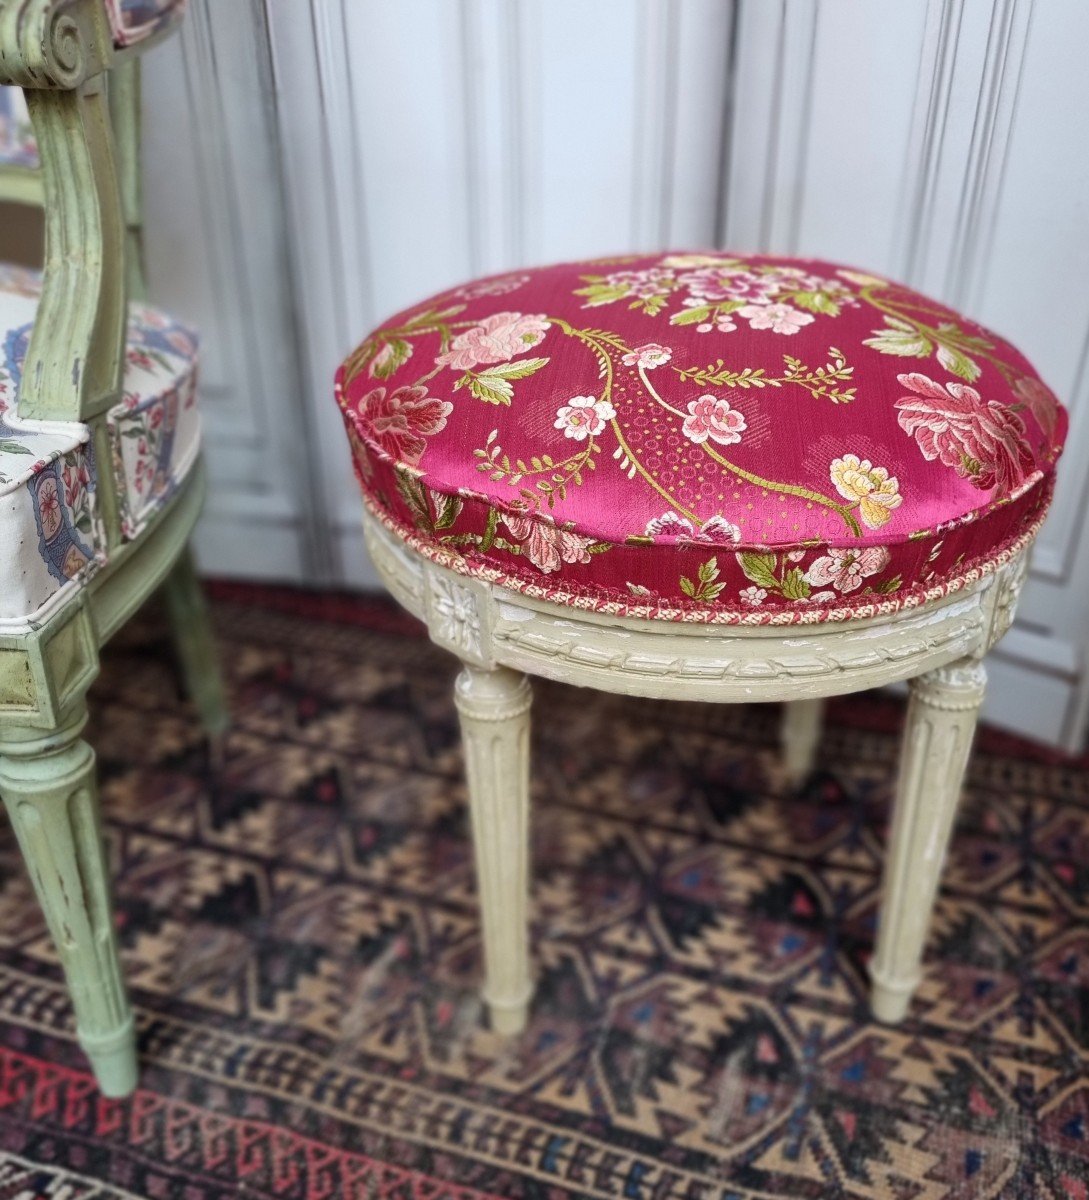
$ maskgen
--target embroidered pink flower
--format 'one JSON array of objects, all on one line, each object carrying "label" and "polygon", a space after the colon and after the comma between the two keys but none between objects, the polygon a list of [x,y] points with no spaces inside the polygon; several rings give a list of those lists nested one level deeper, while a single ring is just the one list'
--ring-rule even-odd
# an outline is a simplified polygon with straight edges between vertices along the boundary
[{"label": "embroidered pink flower", "polygon": [[1059,408],[1058,400],[1042,380],[1032,377],[1021,377],[1014,383],[1014,391],[1023,405],[1033,416],[1049,441],[1053,439],[1058,418]]},{"label": "embroidered pink flower", "polygon": [[574,396],[567,404],[558,410],[554,428],[563,430],[565,437],[580,441],[590,436],[595,436],[604,430],[606,424],[616,416],[616,411],[610,402],[593,396]]},{"label": "embroidered pink flower", "polygon": [[686,541],[713,543],[729,542],[735,544],[741,541],[741,532],[738,526],[725,520],[721,515],[714,515],[701,524],[699,530],[695,530],[691,522],[673,512],[667,512],[651,520],[646,526],[645,535],[651,537],[667,536]]},{"label": "embroidered pink flower", "polygon": [[898,375],[899,382],[915,394],[903,396],[896,402],[901,428],[914,436],[925,460],[937,459],[982,490],[995,490],[996,496],[1006,495],[1023,482],[1033,465],[1033,458],[1025,439],[1025,426],[1019,415],[995,401],[984,401],[977,390],[964,383],[952,382],[944,387],[919,372]]},{"label": "embroidered pink flower", "polygon": [[515,540],[521,543],[524,552],[532,564],[546,574],[558,570],[563,563],[587,563],[591,560],[588,550],[590,540],[557,526],[553,521],[540,515],[533,517],[524,512],[504,513],[502,519]]},{"label": "embroidered pink flower", "polygon": [[682,431],[687,438],[697,444],[702,444],[709,438],[723,445],[739,442],[747,424],[742,414],[731,407],[727,399],[707,394],[687,403],[688,415],[683,422]]},{"label": "embroidered pink flower", "polygon": [[694,531],[692,523],[686,519],[673,512],[667,512],[649,521],[645,529],[645,535],[651,537],[665,536],[676,537],[692,537]]},{"label": "embroidered pink flower", "polygon": [[735,265],[721,265],[716,268],[708,268],[695,271],[679,276],[678,282],[686,287],[690,298],[683,303],[689,306],[712,304],[727,300],[762,304],[770,301],[778,289],[778,284],[775,279],[765,274],[745,270]]},{"label": "embroidered pink flower", "polygon": [[709,542],[729,542],[737,545],[741,540],[741,532],[738,526],[726,520],[720,515],[715,515],[704,522],[701,526],[695,540]]},{"label": "embroidered pink flower", "polygon": [[612,287],[626,289],[626,294],[643,299],[648,299],[654,296],[668,293],[674,282],[674,272],[658,266],[640,271],[626,271],[616,272],[605,276],[605,283]]},{"label": "embroidered pink flower", "polygon": [[435,360],[437,365],[451,367],[457,370],[468,370],[477,365],[505,361],[537,345],[542,341],[550,324],[544,315],[526,315],[507,312],[489,315],[479,324],[461,333],[453,339],[450,349]]},{"label": "embroidered pink flower", "polygon": [[831,585],[843,593],[854,591],[861,587],[863,580],[880,572],[889,564],[891,555],[885,547],[874,546],[862,549],[829,547],[827,554],[815,559],[805,574],[806,581],[815,586]]},{"label": "embroidered pink flower", "polygon": [[653,343],[649,343],[634,348],[622,357],[623,365],[641,367],[646,370],[652,369],[669,362],[672,356],[672,349]]},{"label": "embroidered pink flower", "polygon": [[739,593],[739,598],[742,603],[754,608],[760,606],[769,593],[764,589],[753,585],[742,589]]},{"label": "embroidered pink flower", "polygon": [[737,315],[748,320],[751,328],[758,330],[769,329],[778,334],[793,334],[814,321],[814,316],[785,304],[749,304],[737,310]]},{"label": "embroidered pink flower", "polygon": [[450,402],[427,396],[426,386],[400,387],[390,394],[385,387],[377,387],[363,396],[355,406],[363,436],[392,459],[413,466],[418,464],[426,446],[426,439],[442,430],[454,406]]}]

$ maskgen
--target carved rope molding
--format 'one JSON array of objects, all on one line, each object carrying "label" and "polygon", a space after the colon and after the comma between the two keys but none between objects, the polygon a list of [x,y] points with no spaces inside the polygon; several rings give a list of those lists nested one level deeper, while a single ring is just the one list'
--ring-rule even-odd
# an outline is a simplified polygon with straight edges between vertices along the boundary
[{"label": "carved rope molding", "polygon": [[102,0],[0,0],[0,84],[36,89],[45,88],[74,89],[109,65],[112,55],[112,33]]},{"label": "carved rope molding", "polygon": [[788,627],[701,626],[618,618],[550,605],[459,575],[415,555],[368,515],[363,523],[373,562],[387,587],[403,605],[427,623],[432,639],[466,661],[485,668],[500,665],[581,685],[653,697],[727,700],[794,699],[855,691],[913,677],[962,660],[981,657],[1010,625],[1024,571],[1025,553],[962,591],[907,612],[820,626]]}]

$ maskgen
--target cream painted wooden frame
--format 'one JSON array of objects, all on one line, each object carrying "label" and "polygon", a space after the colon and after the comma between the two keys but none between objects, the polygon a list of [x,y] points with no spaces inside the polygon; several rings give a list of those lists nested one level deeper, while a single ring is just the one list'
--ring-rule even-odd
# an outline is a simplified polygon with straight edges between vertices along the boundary
[{"label": "cream painted wooden frame", "polygon": [[[115,482],[109,470],[99,470],[97,493],[106,534],[107,560],[83,585],[39,620],[0,623],[0,790],[66,976],[75,1011],[78,1036],[106,1096],[123,1096],[135,1088],[137,1067],[134,1016],[124,987],[110,901],[109,872],[100,827],[93,751],[81,735],[87,720],[86,694],[99,669],[99,649],[157,587],[164,589],[185,680],[210,734],[222,734],[228,718],[210,629],[187,545],[203,499],[204,475],[198,462],[167,504],[133,542],[122,539]],[[111,462],[105,414],[120,397],[128,298],[143,296],[138,148],[139,85],[135,55],[158,37],[121,50],[115,50],[103,0],[0,0],[0,84],[24,87],[41,158],[43,187],[28,185],[26,171],[0,171],[0,200],[43,203],[46,217],[46,259],[43,290],[25,362],[17,409],[18,416],[87,423],[99,463]]]},{"label": "cream painted wooden frame", "polygon": [[730,702],[787,701],[782,729],[787,772],[797,780],[809,769],[818,742],[821,699],[907,679],[911,695],[890,835],[877,947],[870,966],[873,1013],[887,1023],[902,1019],[920,979],[922,953],[985,685],[983,656],[1011,625],[1027,564],[1028,548],[992,573],[954,593],[914,609],[879,617],[803,626],[725,626],[614,617],[539,601],[438,565],[415,553],[368,513],[364,519],[365,538],[376,569],[395,599],[427,624],[431,638],[464,663],[455,688],[465,753],[485,955],[485,996],[494,1029],[511,1034],[523,1028],[533,988],[528,948],[529,744],[530,674],[625,695],[667,699]]}]

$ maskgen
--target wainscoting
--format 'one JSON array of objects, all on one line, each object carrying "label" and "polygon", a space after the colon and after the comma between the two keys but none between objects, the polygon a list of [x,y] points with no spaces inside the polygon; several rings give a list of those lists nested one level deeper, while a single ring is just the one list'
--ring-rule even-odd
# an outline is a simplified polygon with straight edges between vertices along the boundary
[{"label": "wainscoting", "polygon": [[856,0],[551,0],[299,0],[291,4],[194,0],[183,36],[155,51],[147,73],[148,175],[154,294],[203,327],[212,497],[199,542],[209,572],[329,584],[373,584],[358,534],[359,506],[330,389],[333,367],[362,331],[384,314],[469,275],[552,259],[666,246],[763,249],[835,258],[899,277],[966,309],[1022,346],[1074,412],[1055,511],[1042,535],[1016,626],[995,657],[988,717],[1069,747],[1080,743],[1089,711],[1084,645],[1089,638],[1089,548],[1081,522],[1089,497],[1089,288],[1089,240],[1083,235],[1089,168],[1074,121],[1089,108],[1089,80],[1080,60],[1089,38],[1089,9],[1075,0],[931,0],[893,7]]}]

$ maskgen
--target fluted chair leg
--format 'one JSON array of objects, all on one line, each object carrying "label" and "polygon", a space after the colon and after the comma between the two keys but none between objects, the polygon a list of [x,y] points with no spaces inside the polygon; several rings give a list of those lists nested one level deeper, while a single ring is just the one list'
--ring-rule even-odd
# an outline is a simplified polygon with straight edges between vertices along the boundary
[{"label": "fluted chair leg", "polygon": [[484,942],[485,978],[483,997],[489,1008],[492,1027],[502,1034],[514,1034],[524,1028],[532,989],[528,950],[529,793],[529,715],[532,688],[524,674],[505,669],[482,670],[467,664],[457,678],[455,693],[465,752],[472,831]]},{"label": "fluted chair leg", "polygon": [[822,729],[825,701],[821,698],[789,701],[784,705],[780,732],[784,766],[788,782],[792,785],[800,784],[813,769]]},{"label": "fluted chair leg", "polygon": [[987,678],[982,663],[967,658],[912,680],[898,785],[890,831],[877,945],[870,967],[873,1011],[877,1019],[894,1024],[903,1018],[921,977],[921,961]]},{"label": "fluted chair leg", "polygon": [[191,549],[186,546],[162,585],[186,692],[197,708],[203,725],[210,738],[216,741],[227,731],[230,717],[213,633],[205,599],[196,571]]},{"label": "fluted chair leg", "polygon": [[114,927],[107,868],[100,828],[94,752],[79,736],[87,718],[83,708],[62,728],[44,735],[40,730],[5,730],[0,736],[0,794],[10,815],[24,859],[62,963],[75,1010],[78,1037],[105,1096],[120,1097],[129,1094],[137,1084],[134,1020],[123,982]]}]

